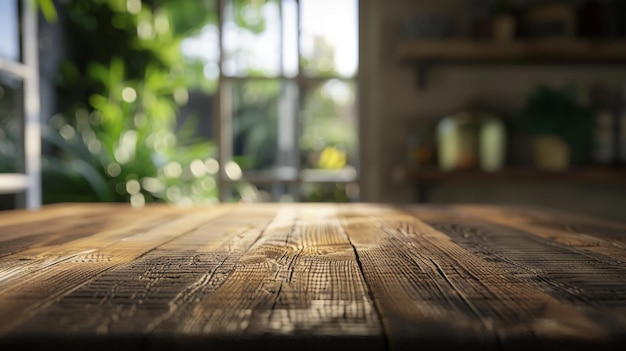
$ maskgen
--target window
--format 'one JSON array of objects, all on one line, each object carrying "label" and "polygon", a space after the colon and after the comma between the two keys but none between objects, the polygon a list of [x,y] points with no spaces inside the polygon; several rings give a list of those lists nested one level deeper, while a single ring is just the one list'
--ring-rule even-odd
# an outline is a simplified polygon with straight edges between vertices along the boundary
[{"label": "window", "polygon": [[39,166],[40,150],[37,49],[36,16],[31,1],[6,0],[0,2],[0,194],[18,194],[16,201],[17,207],[37,208],[41,203]]},{"label": "window", "polygon": [[357,97],[356,81],[358,69],[357,0],[221,0],[216,3],[220,17],[218,26],[207,25],[199,37],[187,40],[182,49],[189,55],[203,58],[205,79],[217,81],[219,159],[221,167],[219,174],[221,201],[231,201],[241,199],[249,201],[348,201],[358,198],[358,142],[356,101]]}]

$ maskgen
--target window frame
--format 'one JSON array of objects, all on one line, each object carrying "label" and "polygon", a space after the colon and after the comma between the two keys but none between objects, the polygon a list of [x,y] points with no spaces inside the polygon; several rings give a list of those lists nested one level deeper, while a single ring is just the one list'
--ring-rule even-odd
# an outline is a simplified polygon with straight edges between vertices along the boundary
[{"label": "window frame", "polygon": [[[280,54],[280,74],[273,76],[248,76],[228,75],[224,74],[224,16],[227,0],[217,0],[218,20],[217,30],[218,34],[218,48],[219,52],[218,61],[219,72],[217,88],[216,119],[216,125],[218,149],[218,160],[220,167],[218,174],[218,185],[220,202],[231,202],[231,187],[239,183],[247,183],[255,185],[272,185],[272,188],[288,188],[287,194],[295,201],[301,201],[299,190],[302,184],[319,184],[323,183],[338,184],[359,184],[360,173],[359,168],[361,143],[360,138],[359,97],[359,62],[353,75],[349,77],[337,75],[305,75],[302,64],[301,31],[302,25],[300,0],[294,0],[297,8],[297,45],[298,71],[292,78],[283,74],[283,58]],[[288,155],[286,159],[291,159],[292,164],[286,165],[277,165],[291,168],[293,172],[281,172],[275,169],[270,171],[246,171],[240,179],[232,180],[226,173],[224,166],[233,158],[233,132],[232,127],[234,114],[231,107],[232,103],[229,86],[230,82],[247,82],[269,80],[295,83],[298,98],[295,102],[295,111],[289,116],[279,116],[279,118],[291,118],[291,129],[290,142],[293,147],[291,151],[293,155]],[[354,171],[319,171],[303,168],[299,161],[300,146],[298,140],[301,133],[300,122],[301,107],[304,102],[305,92],[316,86],[332,80],[352,82],[355,96],[354,100],[356,124],[354,131],[357,137],[357,146],[355,152]],[[280,48],[284,46],[283,1],[279,0],[280,27],[279,42]],[[359,13],[360,1],[356,1],[357,5],[356,20],[359,21]],[[357,40],[360,26],[356,22]],[[278,201],[277,197],[273,194],[272,201]]]},{"label": "window frame", "polygon": [[38,17],[33,1],[25,0],[17,0],[20,19],[19,37],[21,50],[21,62],[13,60],[0,56],[0,74],[4,74],[21,81],[23,86],[23,105],[22,142],[19,146],[20,149],[17,173],[0,173],[0,194],[16,194],[16,207],[21,208],[35,209],[41,207],[41,135],[39,89],[38,52],[38,44],[37,25]]}]

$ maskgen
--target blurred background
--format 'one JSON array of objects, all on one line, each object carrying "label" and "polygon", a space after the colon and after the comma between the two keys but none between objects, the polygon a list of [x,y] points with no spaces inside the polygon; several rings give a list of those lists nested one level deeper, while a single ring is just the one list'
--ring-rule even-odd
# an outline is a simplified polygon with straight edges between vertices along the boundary
[{"label": "blurred background", "polygon": [[310,201],[414,203],[496,203],[544,206],[626,222],[626,2],[617,0],[449,0],[445,1],[387,0],[0,0],[0,208],[7,209],[59,202],[128,202],[137,208],[154,201],[186,206],[228,202]]}]

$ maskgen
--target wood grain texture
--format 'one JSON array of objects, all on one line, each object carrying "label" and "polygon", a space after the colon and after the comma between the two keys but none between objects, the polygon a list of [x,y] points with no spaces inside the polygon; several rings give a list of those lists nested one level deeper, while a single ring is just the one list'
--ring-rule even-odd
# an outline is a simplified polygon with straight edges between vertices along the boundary
[{"label": "wood grain texture", "polygon": [[[114,207],[106,207],[96,206],[79,209],[73,206],[62,207],[58,206],[53,206],[38,213],[38,224],[35,228],[30,221],[31,216],[29,212],[19,211],[10,211],[0,214],[0,221],[3,225],[0,229],[0,257],[10,255],[35,246],[42,246],[70,241],[83,235],[91,235],[110,224],[107,217],[119,210]],[[77,212],[81,216],[76,216]],[[120,216],[115,216],[121,220]],[[126,215],[131,214],[127,211]]]},{"label": "wood grain texture", "polygon": [[136,211],[122,205],[67,205],[52,206],[38,212],[14,211],[0,215],[0,349],[96,349],[203,350],[267,348],[278,349],[364,349],[369,350],[440,349],[452,346],[465,349],[622,349],[626,344],[626,257],[623,225],[533,209],[482,206],[420,206],[304,204],[227,205],[183,209],[157,205]]},{"label": "wood grain texture", "polygon": [[278,211],[275,218],[243,256],[223,285],[212,294],[204,298],[199,304],[179,325],[184,334],[235,335],[259,340],[268,335],[282,336],[297,335],[307,339],[307,343],[321,346],[329,343],[345,341],[344,335],[350,335],[350,342],[353,346],[368,349],[372,346],[381,347],[382,343],[379,321],[375,314],[351,246],[331,208],[302,206],[285,206]]},{"label": "wood grain texture", "polygon": [[[521,210],[512,210],[504,211],[493,208],[483,208],[475,206],[452,208],[413,208],[410,213],[449,236],[453,241],[484,260],[489,261],[518,280],[529,282],[533,286],[561,301],[570,305],[600,325],[610,334],[609,338],[619,337],[626,327],[626,283],[625,250],[603,239],[585,234],[560,232],[552,229],[540,230],[534,227],[521,225],[515,213],[527,213]],[[569,218],[569,222],[573,224],[577,220]]]},{"label": "wood grain texture", "polygon": [[444,234],[414,217],[392,208],[386,209],[361,207],[342,211],[348,233],[356,248],[363,266],[365,278],[371,286],[382,317],[386,323],[392,347],[411,349],[416,345],[438,347],[443,345],[465,347],[472,345],[482,349],[528,347],[548,349],[578,345],[596,346],[609,344],[612,340],[604,329],[575,308],[534,287],[527,281],[514,276],[489,260],[463,248]]},{"label": "wood grain texture", "polygon": [[[0,333],[6,332],[18,324],[47,308],[61,297],[93,279],[100,274],[114,267],[130,262],[160,245],[195,228],[206,219],[206,214],[195,212],[188,214],[180,214],[176,218],[168,220],[160,211],[151,215],[147,213],[134,213],[141,216],[131,224],[124,223],[121,227],[101,232],[72,241],[65,245],[55,245],[48,247],[35,247],[2,260],[0,279],[0,315],[7,319],[4,324],[0,324]],[[216,211],[214,216],[222,211]]]}]

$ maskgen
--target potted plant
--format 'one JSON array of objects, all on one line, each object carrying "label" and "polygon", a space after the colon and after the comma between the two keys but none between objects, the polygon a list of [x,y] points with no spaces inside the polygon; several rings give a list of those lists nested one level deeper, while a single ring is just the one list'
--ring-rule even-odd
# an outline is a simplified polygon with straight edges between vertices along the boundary
[{"label": "potted plant", "polygon": [[587,161],[592,140],[593,116],[593,111],[579,102],[576,96],[576,91],[572,87],[552,88],[545,85],[538,85],[528,97],[525,105],[520,114],[522,124],[531,137],[532,157],[534,165],[538,168],[550,170],[564,170],[571,164],[580,164]]}]

